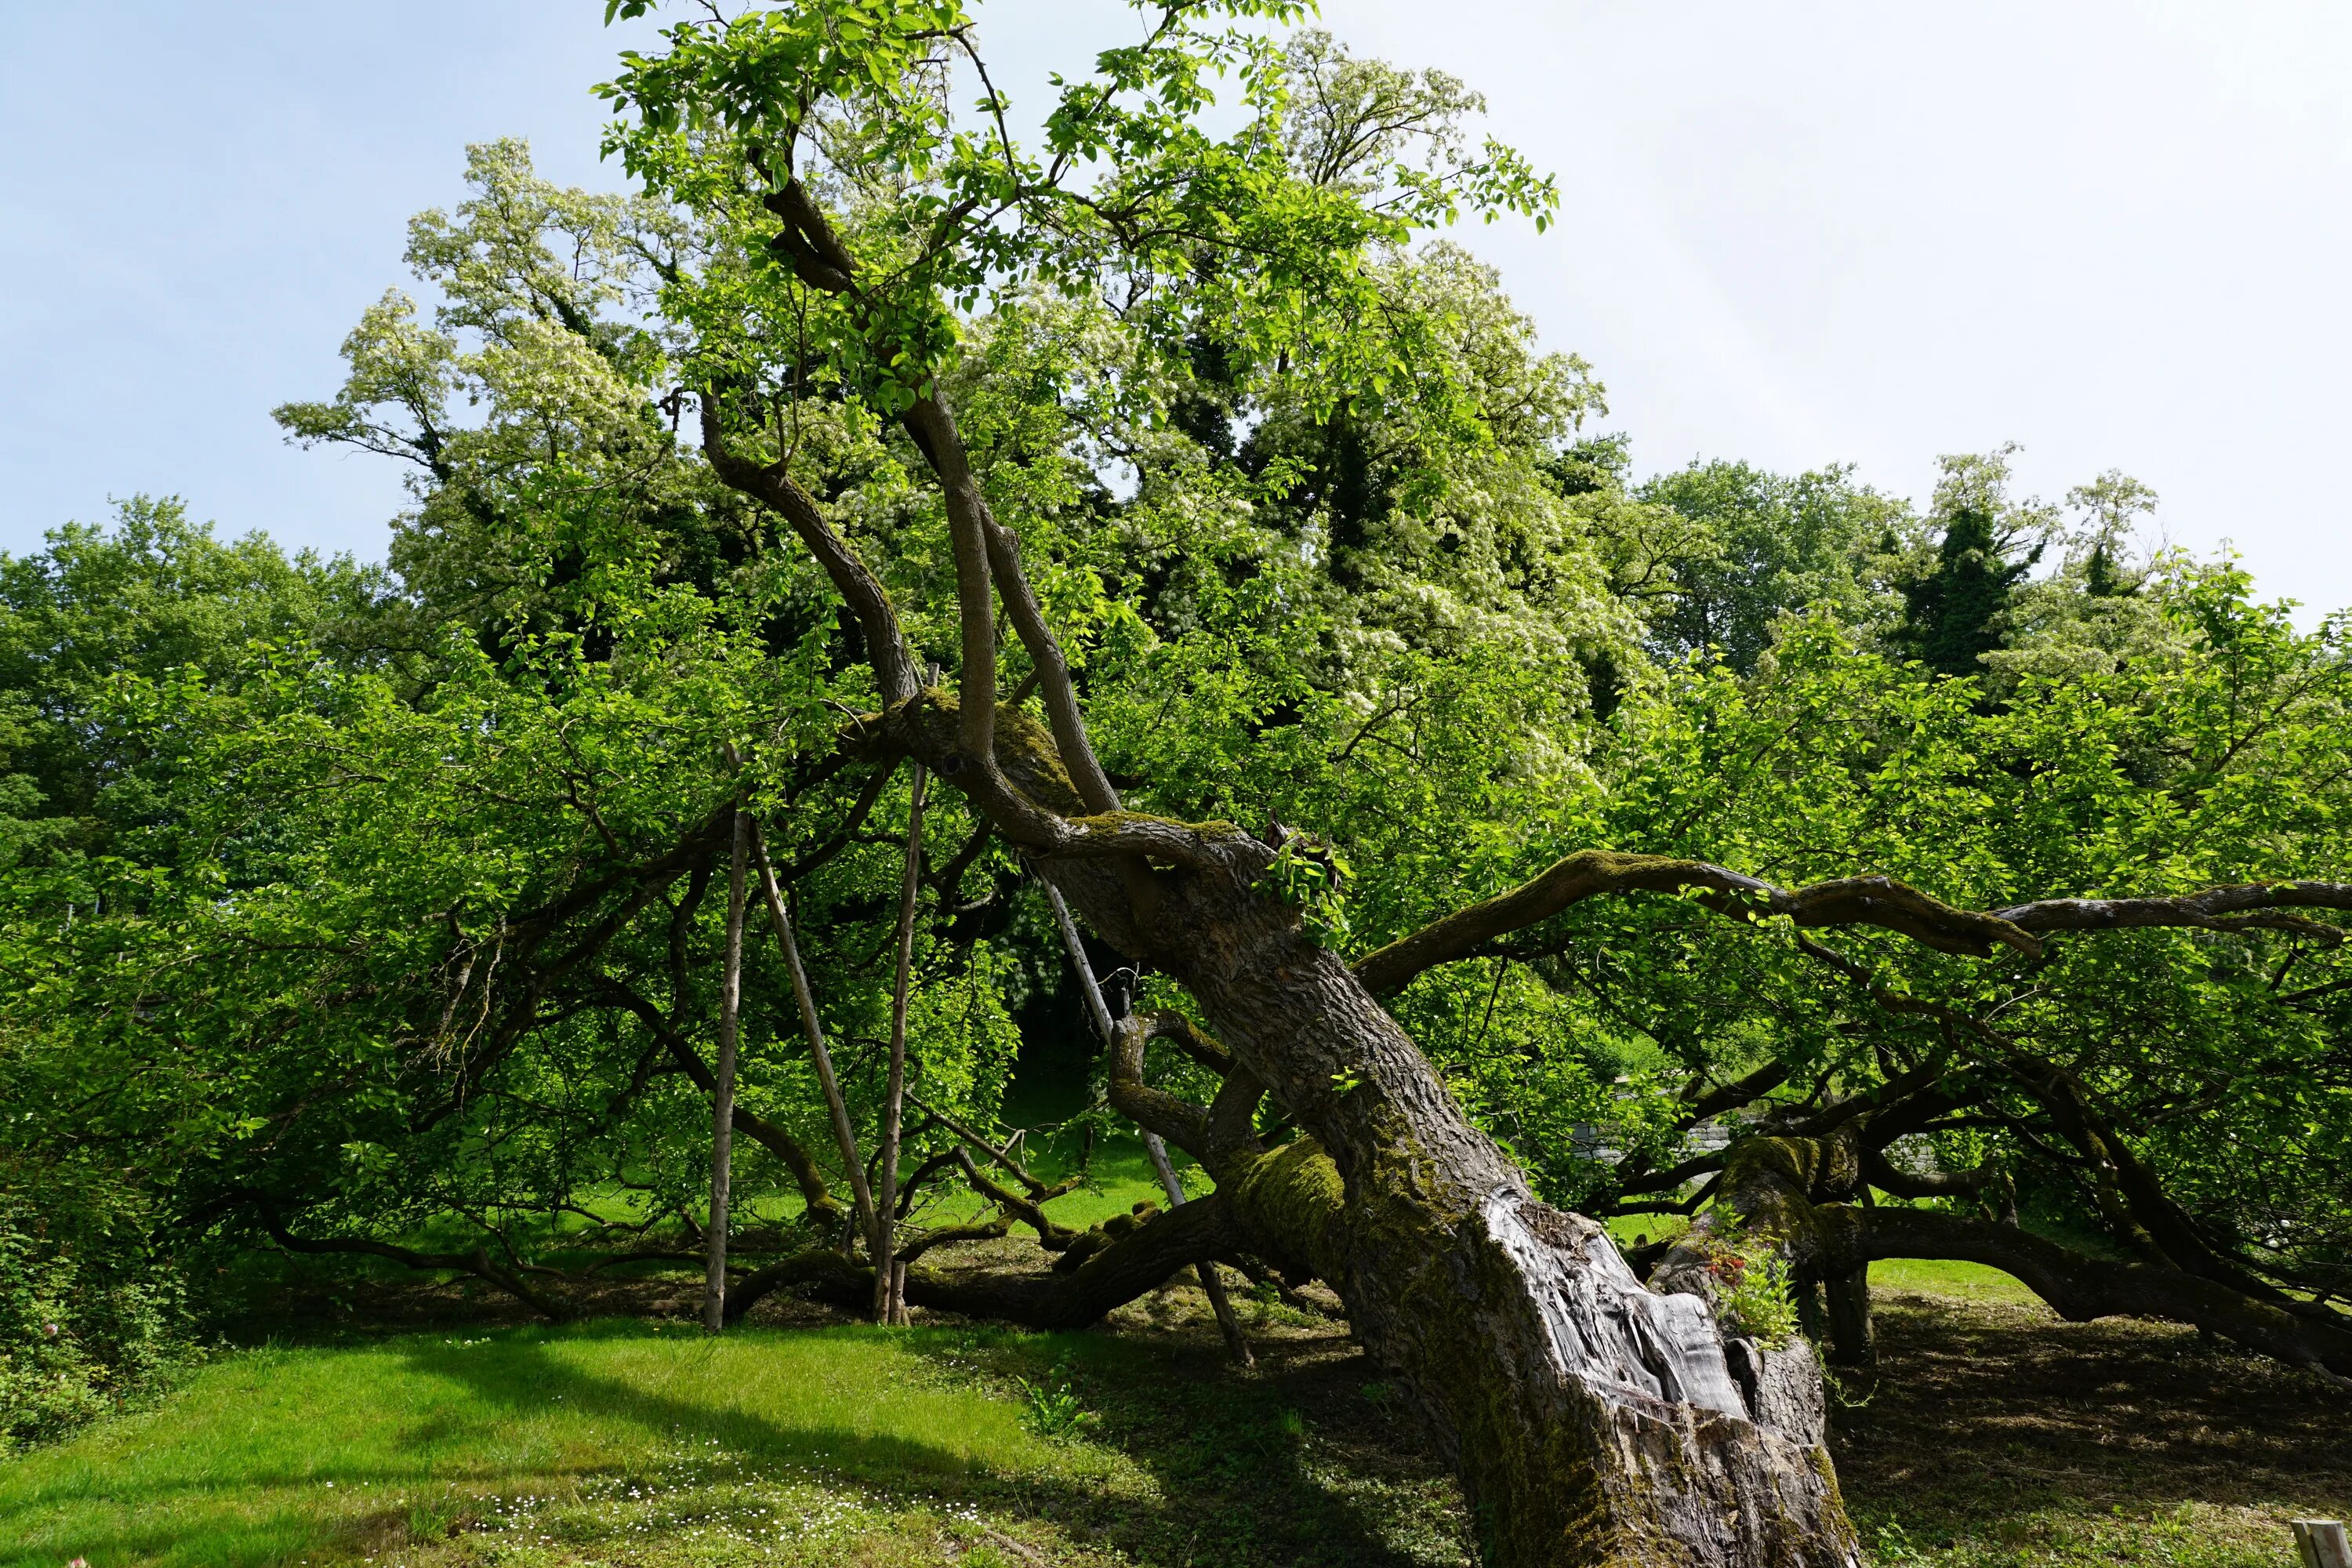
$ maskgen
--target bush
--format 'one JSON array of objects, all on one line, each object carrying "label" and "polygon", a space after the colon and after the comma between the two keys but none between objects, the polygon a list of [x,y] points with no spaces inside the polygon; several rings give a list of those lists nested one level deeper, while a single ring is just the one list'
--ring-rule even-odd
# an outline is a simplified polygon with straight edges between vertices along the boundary
[{"label": "bush", "polygon": [[158,1391],[194,1357],[183,1283],[176,1271],[151,1255],[135,1201],[118,1191],[91,1203],[61,1203],[48,1192],[39,1203],[19,1191],[0,1191],[0,1451],[55,1439],[131,1400]]},{"label": "bush", "polygon": [[1716,1285],[1715,1308],[1727,1332],[1755,1339],[1770,1349],[1785,1348],[1799,1332],[1799,1317],[1786,1262],[1773,1252],[1750,1253],[1736,1237],[1722,1237],[1707,1247],[1708,1266]]}]

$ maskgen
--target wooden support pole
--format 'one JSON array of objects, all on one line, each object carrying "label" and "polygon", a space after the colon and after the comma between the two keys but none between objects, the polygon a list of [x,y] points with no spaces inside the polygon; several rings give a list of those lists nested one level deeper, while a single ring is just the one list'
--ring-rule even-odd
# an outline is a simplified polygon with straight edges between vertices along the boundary
[{"label": "wooden support pole", "polygon": [[880,1140],[874,1251],[876,1265],[875,1317],[879,1323],[902,1325],[908,1321],[903,1288],[904,1269],[895,1263],[896,1207],[905,1089],[906,1040],[915,914],[920,884],[921,849],[926,771],[919,763],[912,770],[910,812],[896,940],[896,964],[885,1098]]},{"label": "wooden support pole", "polygon": [[[724,1325],[731,1164],[731,1141],[737,1068],[747,860],[751,815],[740,809],[733,814],[729,889],[713,1100],[713,1131],[709,1222],[706,1232],[706,1283],[702,1321],[707,1332],[719,1333]],[[729,761],[735,762],[734,748],[729,746]]]},{"label": "wooden support pole", "polygon": [[[1045,882],[1045,889],[1101,1039],[1108,1049],[1115,1048],[1115,1025],[1085,951],[1074,921],[1058,889]],[[1209,1300],[1232,1359],[1244,1368],[1254,1366],[1254,1358],[1214,1263],[1204,1258],[1196,1265],[1197,1276]],[[1145,1150],[1172,1207],[1187,1201],[1161,1137],[1147,1129],[1142,1133]]]},{"label": "wooden support pole", "polygon": [[797,947],[788,912],[764,846],[763,837],[755,819],[751,826],[751,844],[772,922],[791,979],[801,1018],[854,1199],[854,1221],[869,1237],[874,1234],[875,1205],[856,1135]]},{"label": "wooden support pole", "polygon": [[2299,1520],[2292,1521],[2293,1536],[2299,1549],[2304,1568],[2352,1568],[2352,1542],[2348,1542],[2345,1524],[2341,1521],[2318,1520]]}]

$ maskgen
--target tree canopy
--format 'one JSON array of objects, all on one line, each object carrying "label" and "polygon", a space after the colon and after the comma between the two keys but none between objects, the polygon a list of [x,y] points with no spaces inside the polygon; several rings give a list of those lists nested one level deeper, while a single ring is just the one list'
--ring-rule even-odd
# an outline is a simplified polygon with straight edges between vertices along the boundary
[{"label": "tree canopy", "polygon": [[[511,141],[470,149],[464,202],[413,220],[404,259],[431,303],[388,292],[343,342],[344,385],[277,412],[291,440],[381,453],[411,484],[383,569],[223,542],[162,500],[0,562],[0,689],[5,689],[0,1082],[9,1171],[131,1192],[157,1247],[356,1252],[474,1275],[554,1316],[612,1259],[698,1254],[730,939],[741,954],[738,1186],[783,1195],[789,1221],[740,1223],[730,1314],[784,1287],[861,1298],[877,1258],[857,1223],[887,1105],[900,886],[927,768],[903,1046],[911,1094],[898,1212],[911,1300],[1035,1322],[1080,1322],[1204,1259],[1329,1280],[1459,1459],[1502,1562],[1592,1561],[1670,1526],[1685,1561],[1832,1560],[1849,1538],[1782,1344],[1706,1309],[1729,1258],[1786,1270],[1795,1310],[1835,1358],[1870,1356],[1853,1282],[1874,1257],[1969,1257],[2011,1269],[2068,1314],[2162,1314],[2352,1377],[2352,984],[2343,963],[2352,648],[2340,616],[2305,630],[2232,565],[2134,548],[2146,488],[2107,474],[2053,508],[2012,498],[2005,452],[1957,457],[1924,513],[1832,467],[1794,476],[1707,461],[1637,481],[1591,365],[1546,350],[1494,272],[1439,232],[1465,216],[1551,219],[1549,181],[1475,128],[1483,102],[1458,80],[1359,58],[1279,0],[1170,5],[1021,116],[991,82],[973,19],[949,1],[825,0],[678,20],[605,85],[625,197],[554,187]],[[1151,1133],[1190,1158],[1193,1203],[1077,1234],[1012,1143],[1013,1072],[1043,1033],[1090,1030],[1055,910],[1066,899],[1115,984],[1078,1119]],[[1058,1264],[1003,1279],[927,1271],[924,1255],[1024,1226]],[[1671,1436],[1633,1479],[1560,1434],[1587,1419]],[[1622,1257],[1580,1215],[1696,1215]],[[727,862],[739,819],[755,845],[731,933]],[[1737,1416],[1696,1437],[1657,1408]]]}]

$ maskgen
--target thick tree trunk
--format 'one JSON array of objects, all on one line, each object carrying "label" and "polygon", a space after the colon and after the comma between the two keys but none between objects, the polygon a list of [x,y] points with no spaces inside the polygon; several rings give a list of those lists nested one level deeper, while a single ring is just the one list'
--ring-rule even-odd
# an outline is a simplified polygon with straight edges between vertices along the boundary
[{"label": "thick tree trunk", "polygon": [[[1356,1336],[1412,1393],[1461,1476],[1491,1561],[1508,1568],[1857,1564],[1860,1557],[1816,1424],[1759,1421],[1735,1378],[1723,1338],[1703,1301],[1646,1290],[1598,1224],[1536,1202],[1524,1175],[1465,1115],[1418,1049],[1343,963],[1302,931],[1297,916],[1251,882],[1271,853],[1223,823],[1169,836],[1244,869],[1169,871],[1078,855],[1041,858],[1039,870],[1116,945],[1169,973],[1189,989],[1232,1054],[1312,1137],[1256,1161],[1237,1205],[1255,1242],[1304,1243],[1315,1270],[1339,1290]],[[1038,804],[1076,818],[1084,813],[1040,727],[1008,708],[993,726],[1002,775]],[[953,703],[934,690],[893,714],[888,737],[953,779],[961,769]],[[1113,814],[1079,825],[1115,833],[1129,820]]]},{"label": "thick tree trunk", "polygon": [[1790,1431],[1759,1422],[1734,1378],[1722,1338],[1702,1301],[1645,1290],[1599,1224],[1536,1202],[1520,1173],[1464,1116],[1418,1051],[1337,959],[1287,931],[1260,929],[1257,942],[1205,952],[1181,973],[1239,1061],[1270,1088],[1331,1157],[1322,1202],[1336,1210],[1321,1271],[1339,1290],[1359,1339],[1412,1388],[1456,1463],[1493,1559],[1500,1563],[1843,1564],[1858,1561],[1817,1427]]}]

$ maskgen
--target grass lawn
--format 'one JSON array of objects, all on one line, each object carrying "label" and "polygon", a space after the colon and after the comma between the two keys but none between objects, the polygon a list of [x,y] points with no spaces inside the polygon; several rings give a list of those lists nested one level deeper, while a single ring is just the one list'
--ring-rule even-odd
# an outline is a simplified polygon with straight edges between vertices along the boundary
[{"label": "grass lawn", "polygon": [[2040,1299],[2011,1275],[1988,1266],[1958,1260],[1893,1259],[1870,1264],[1869,1276],[1874,1295],[1913,1295],[1950,1301],[2015,1306],[2036,1306]]},{"label": "grass lawn", "polygon": [[[614,1321],[563,1330],[514,1328],[403,1336],[370,1343],[236,1352],[213,1363],[157,1409],[0,1466],[0,1566],[58,1568],[79,1555],[94,1568],[312,1565],[858,1564],[993,1568],[1150,1562],[1423,1564],[1463,1562],[1451,1483],[1416,1453],[1398,1411],[1324,1335],[1267,1340],[1266,1374],[1226,1386],[1214,1353],[1171,1342],[945,1329],[751,1329],[712,1342],[686,1326]],[[1076,1424],[1055,1433],[1022,1390],[1020,1379],[1067,1398]]]},{"label": "grass lawn", "polygon": [[[835,1324],[746,1329],[712,1342],[684,1323],[619,1318],[572,1328],[475,1327],[225,1354],[152,1411],[115,1421],[66,1445],[0,1461],[0,1568],[665,1568],[768,1563],[889,1568],[1467,1568],[1477,1560],[1454,1489],[1395,1396],[1334,1324],[1248,1300],[1260,1370],[1243,1375],[1223,1363],[1193,1290],[1177,1289],[1121,1310],[1115,1331],[1051,1337],[940,1325],[896,1331]],[[2341,1398],[2309,1378],[2157,1324],[2060,1324],[2006,1276],[1965,1264],[1879,1264],[1881,1373],[1835,1409],[1832,1441],[1843,1489],[1875,1563],[1962,1568],[2270,1568],[2293,1562],[2284,1522],[2299,1512],[2342,1518],[2352,1495]]]},{"label": "grass lawn", "polygon": [[[361,1347],[260,1350],[231,1356],[203,1372],[163,1408],[0,1469],[1,1563],[261,1564],[374,1555],[391,1562],[466,1560],[445,1544],[451,1526],[496,1536],[504,1562],[573,1561],[578,1548],[640,1547],[652,1533],[676,1533],[682,1563],[791,1534],[810,1560],[839,1536],[950,1523],[975,1486],[1008,1491],[1076,1484],[1115,1491],[1138,1480],[1109,1449],[1049,1442],[1024,1429],[1021,1406],[982,1387],[955,1384],[908,1341],[860,1329],[746,1332],[713,1343],[683,1328],[610,1322],[562,1331],[524,1329],[408,1336]],[[901,1505],[876,1510],[867,1485],[898,1494]]]}]

